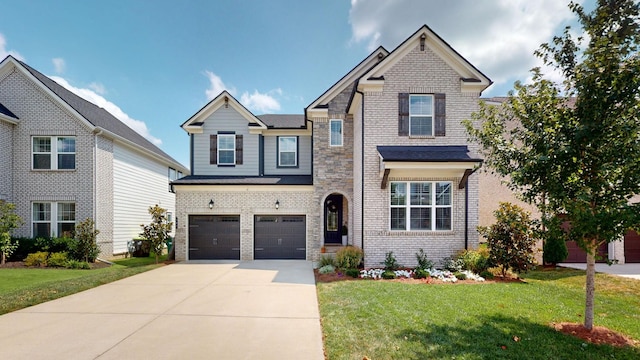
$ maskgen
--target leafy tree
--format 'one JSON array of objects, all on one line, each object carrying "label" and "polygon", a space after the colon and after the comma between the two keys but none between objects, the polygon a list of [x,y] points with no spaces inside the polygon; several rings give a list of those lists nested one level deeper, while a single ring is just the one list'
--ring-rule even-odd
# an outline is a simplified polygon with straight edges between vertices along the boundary
[{"label": "leafy tree", "polygon": [[156,204],[148,210],[152,217],[152,222],[148,225],[140,225],[144,231],[139,235],[141,236],[149,241],[151,245],[151,249],[155,254],[157,264],[159,260],[159,256],[161,253],[165,242],[168,238],[173,224],[172,222],[167,222],[166,215],[167,217],[167,210]]},{"label": "leafy tree", "polygon": [[6,258],[10,256],[18,247],[18,243],[12,241],[11,234],[12,230],[22,225],[23,221],[15,212],[15,205],[0,199],[0,263],[3,264],[6,262]]},{"label": "leafy tree", "polygon": [[88,262],[94,262],[100,252],[96,241],[97,235],[101,232],[97,229],[95,229],[95,223],[92,219],[88,218],[85,220],[77,224],[75,228],[75,241],[72,247],[73,257],[77,260]]},{"label": "leafy tree", "polygon": [[567,235],[587,252],[586,293],[584,327],[591,330],[594,325],[595,258],[598,245],[619,239],[627,229],[639,226],[639,206],[628,203],[629,198],[640,191],[640,122],[638,118],[640,106],[640,57],[637,50],[640,40],[640,5],[631,0],[598,0],[598,7],[592,13],[586,13],[581,5],[572,2],[569,7],[576,14],[586,36],[574,38],[568,26],[562,36],[554,37],[552,43],[543,44],[536,53],[548,65],[562,73],[564,80],[562,84],[556,84],[545,79],[539,69],[532,69],[533,77],[531,84],[515,83],[515,90],[499,108],[483,104],[472,119],[483,124],[476,129],[471,121],[465,122],[470,138],[481,145],[488,166],[495,172],[509,178],[509,185],[527,201],[536,204],[543,214],[542,220],[544,224],[561,212],[572,225]]},{"label": "leafy tree", "polygon": [[534,258],[533,247],[536,241],[534,227],[534,223],[531,219],[529,213],[518,206],[510,203],[501,202],[498,209],[494,213],[497,222],[489,227],[478,227],[479,233],[486,238],[489,250],[489,256],[488,260],[491,265],[500,267],[504,278],[509,270],[519,273],[528,271],[534,264]]}]

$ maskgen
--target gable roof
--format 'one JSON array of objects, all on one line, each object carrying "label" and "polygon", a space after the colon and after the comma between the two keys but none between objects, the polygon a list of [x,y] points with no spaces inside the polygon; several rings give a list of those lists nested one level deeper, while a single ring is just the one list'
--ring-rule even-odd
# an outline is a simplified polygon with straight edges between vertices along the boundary
[{"label": "gable roof", "polygon": [[478,92],[478,94],[492,84],[491,80],[463,57],[438,35],[434,32],[425,24],[396,48],[386,57],[367,72],[363,74],[359,81],[358,90],[362,90],[366,88],[373,89],[380,89],[384,81],[384,76],[385,72],[411,51],[422,41],[431,50],[440,57],[459,74],[463,91]]},{"label": "gable roof", "polygon": [[299,129],[306,128],[306,123],[304,115],[292,114],[266,114],[262,115],[257,116],[268,128],[281,129]]},{"label": "gable roof", "polygon": [[9,122],[13,124],[17,124],[19,119],[19,118],[1,103],[0,104],[0,120],[4,120]]},{"label": "gable roof", "polygon": [[224,90],[180,126],[189,133],[201,133],[203,124],[205,119],[214,112],[223,106],[230,106],[248,121],[250,127],[252,126],[263,129],[267,129],[267,125],[252,113],[245,107],[226,90]]},{"label": "gable roof", "polygon": [[48,90],[64,104],[71,108],[92,130],[96,128],[103,130],[124,141],[156,157],[158,157],[182,170],[187,170],[184,166],[174,159],[169,155],[104,109],[82,98],[63,87],[53,80],[23,62],[16,59],[9,55],[0,64],[0,68],[9,63],[13,64],[19,69],[32,76],[37,81],[35,82]]}]

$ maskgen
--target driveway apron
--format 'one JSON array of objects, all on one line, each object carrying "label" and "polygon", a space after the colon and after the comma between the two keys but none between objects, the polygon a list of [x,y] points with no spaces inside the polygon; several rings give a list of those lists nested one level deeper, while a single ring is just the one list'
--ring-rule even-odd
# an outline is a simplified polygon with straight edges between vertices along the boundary
[{"label": "driveway apron", "polygon": [[241,262],[193,262],[173,264],[76,294],[0,316],[0,350],[2,358],[11,359],[299,359],[324,359],[321,329],[315,285],[311,262],[276,260]]}]

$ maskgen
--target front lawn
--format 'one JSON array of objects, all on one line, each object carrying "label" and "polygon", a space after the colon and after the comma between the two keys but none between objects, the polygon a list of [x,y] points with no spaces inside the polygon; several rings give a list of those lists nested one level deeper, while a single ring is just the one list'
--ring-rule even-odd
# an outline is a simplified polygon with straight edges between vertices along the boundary
[{"label": "front lawn", "polygon": [[[327,359],[453,359],[601,359],[605,358],[626,359],[640,359],[640,347],[615,348],[607,345],[594,345],[556,331],[550,327],[550,323],[571,322],[583,323],[585,271],[565,269],[534,271],[524,276],[524,283],[433,284],[414,284],[377,280],[347,281],[317,284],[318,294]],[[596,286],[595,324],[617,331],[636,340],[640,339],[640,281],[598,274]]]},{"label": "front lawn", "polygon": [[[0,269],[0,315],[44,302],[62,297],[117,280],[153,269],[164,264],[155,265],[155,256],[146,258],[132,258],[115,261],[115,265],[108,267],[90,270],[80,270],[45,268],[6,268]],[[165,256],[160,259],[165,260]]]}]

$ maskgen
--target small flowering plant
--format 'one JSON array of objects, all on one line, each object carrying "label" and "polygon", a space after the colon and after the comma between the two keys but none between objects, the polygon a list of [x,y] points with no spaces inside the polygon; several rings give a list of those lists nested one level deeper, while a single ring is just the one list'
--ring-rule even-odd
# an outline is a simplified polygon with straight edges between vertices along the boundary
[{"label": "small flowering plant", "polygon": [[[438,279],[444,282],[456,283],[458,280],[453,272],[446,270],[440,270],[431,268],[427,270],[432,278]],[[360,272],[360,277],[364,279],[371,279],[375,280],[382,279],[382,275],[386,269],[376,268],[362,270]],[[394,270],[395,277],[399,279],[406,278],[413,278],[414,274],[414,270]],[[466,270],[460,273],[465,274],[467,279],[482,282],[486,279],[470,271]]]}]

